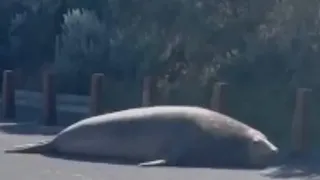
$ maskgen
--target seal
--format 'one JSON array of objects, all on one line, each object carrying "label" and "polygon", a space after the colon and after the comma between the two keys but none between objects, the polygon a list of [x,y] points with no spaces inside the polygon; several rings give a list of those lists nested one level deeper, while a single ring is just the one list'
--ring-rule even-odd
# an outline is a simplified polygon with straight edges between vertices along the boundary
[{"label": "seal", "polygon": [[38,153],[42,154],[49,153],[67,154],[74,155],[100,157],[114,157],[137,161],[136,165],[143,166],[182,166],[205,167],[227,166],[228,167],[259,167],[266,166],[269,160],[275,156],[279,150],[263,133],[256,129],[229,116],[204,108],[196,106],[158,106],[134,108],[114,112],[87,118],[77,122],[67,127],[57,134],[53,139],[32,144],[28,144],[5,150],[6,153]]}]

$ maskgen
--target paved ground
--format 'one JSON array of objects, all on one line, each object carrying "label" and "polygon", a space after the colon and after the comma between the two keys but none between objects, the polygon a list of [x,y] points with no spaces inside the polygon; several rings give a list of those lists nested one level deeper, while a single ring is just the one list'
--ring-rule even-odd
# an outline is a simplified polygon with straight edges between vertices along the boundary
[{"label": "paved ground", "polygon": [[[320,180],[320,166],[315,163],[309,165],[290,167],[283,167],[269,168],[261,171],[255,170],[200,169],[182,168],[139,168],[134,166],[114,165],[105,163],[83,162],[72,160],[60,159],[47,157],[40,155],[14,154],[4,154],[2,150],[26,143],[30,143],[53,137],[61,128],[40,128],[40,126],[15,124],[14,125],[2,122],[0,126],[0,179],[15,180],[21,179],[28,180],[54,180],[58,179],[65,180],[128,180],[129,178],[143,180],[194,180],[198,179],[205,180],[212,180],[216,179],[223,180],[231,180],[235,179],[252,180],[287,179],[293,180],[304,179]],[[41,119],[41,110],[24,107],[17,107],[17,111],[18,116],[15,121],[21,123],[31,122],[33,120],[37,120]],[[59,112],[59,116],[60,124],[69,124],[87,115],[62,112]],[[316,161],[314,157],[311,161]]]},{"label": "paved ground", "polygon": [[4,154],[2,150],[18,145],[26,143],[35,142],[39,140],[51,138],[60,128],[41,128],[30,125],[10,125],[1,123],[0,126],[0,175],[2,179],[16,179],[35,180],[50,179],[54,180],[58,179],[65,180],[107,180],[105,179],[120,180],[136,179],[145,180],[175,180],[179,179],[190,180],[194,180],[199,179],[204,180],[208,179],[230,180],[234,179],[253,180],[284,179],[320,179],[316,172],[309,169],[293,169],[291,168],[279,170],[282,168],[270,168],[262,171],[256,170],[237,170],[217,169],[165,168],[140,168],[132,166],[119,165],[115,165],[104,163],[84,162],[47,157],[40,155],[12,154]]}]

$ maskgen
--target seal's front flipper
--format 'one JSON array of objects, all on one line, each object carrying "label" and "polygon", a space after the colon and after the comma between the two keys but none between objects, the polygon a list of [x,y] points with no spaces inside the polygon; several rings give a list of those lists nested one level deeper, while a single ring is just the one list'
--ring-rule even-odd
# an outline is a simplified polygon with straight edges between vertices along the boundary
[{"label": "seal's front flipper", "polygon": [[138,166],[145,167],[157,166],[166,165],[167,163],[167,161],[163,159],[158,159],[160,160],[149,161],[138,164]]}]

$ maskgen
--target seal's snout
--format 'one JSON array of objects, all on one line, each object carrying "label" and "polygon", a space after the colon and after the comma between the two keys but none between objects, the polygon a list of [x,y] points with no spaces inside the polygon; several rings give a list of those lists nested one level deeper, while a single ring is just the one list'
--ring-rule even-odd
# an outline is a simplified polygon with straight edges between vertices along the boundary
[{"label": "seal's snout", "polygon": [[275,154],[278,154],[279,153],[279,149],[275,146],[270,150]]},{"label": "seal's snout", "polygon": [[265,142],[270,149],[271,153],[274,154],[278,154],[279,152],[279,148],[277,147],[273,144],[267,140]]}]

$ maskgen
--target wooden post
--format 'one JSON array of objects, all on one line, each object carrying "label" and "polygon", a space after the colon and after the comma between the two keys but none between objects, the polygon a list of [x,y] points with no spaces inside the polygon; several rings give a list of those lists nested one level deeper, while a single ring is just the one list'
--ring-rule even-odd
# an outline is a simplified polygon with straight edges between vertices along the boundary
[{"label": "wooden post", "polygon": [[142,106],[149,106],[151,103],[151,77],[147,76],[149,77],[145,77],[143,81],[142,97]]},{"label": "wooden post", "polygon": [[311,89],[304,88],[301,88],[297,89],[296,97],[295,110],[293,115],[292,130],[292,134],[293,153],[296,154],[301,154],[307,147],[308,117],[308,111],[309,107],[308,106],[310,103],[310,95],[312,91]]},{"label": "wooden post", "polygon": [[103,108],[103,91],[104,87],[103,86],[104,78],[104,74],[100,73],[96,73],[92,75],[91,84],[91,88],[90,107],[90,116],[95,116],[100,114],[103,113],[104,109]]},{"label": "wooden post", "polygon": [[58,124],[57,121],[57,112],[56,95],[55,82],[55,78],[53,73],[49,71],[45,71],[43,77],[43,88],[44,108],[44,113],[43,111],[44,118],[44,122],[43,122],[45,126],[53,126]]},{"label": "wooden post", "polygon": [[211,109],[222,113],[226,113],[226,104],[227,92],[228,84],[224,82],[218,82],[216,83],[215,83],[213,91],[213,95],[212,95],[210,103]]},{"label": "wooden post", "polygon": [[15,100],[15,91],[14,72],[11,70],[7,70],[3,72],[2,97],[2,108],[3,118],[6,119],[11,119],[15,118],[16,113]]}]

